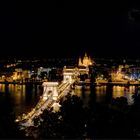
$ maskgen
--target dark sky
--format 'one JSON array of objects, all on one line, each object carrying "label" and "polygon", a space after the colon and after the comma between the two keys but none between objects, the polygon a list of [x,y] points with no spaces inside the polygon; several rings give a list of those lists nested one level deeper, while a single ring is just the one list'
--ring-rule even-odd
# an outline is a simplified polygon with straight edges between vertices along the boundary
[{"label": "dark sky", "polygon": [[131,2],[117,2],[91,3],[87,2],[81,3],[72,3],[64,1],[59,2],[53,1],[50,3],[23,3],[17,3],[13,1],[9,4],[6,4],[6,8],[0,16],[0,35],[1,57],[5,58],[10,57],[49,57],[74,57],[78,56],[86,51],[94,57],[109,57],[116,58],[123,57],[125,58],[130,57],[139,58],[140,38],[140,10],[137,3]]}]

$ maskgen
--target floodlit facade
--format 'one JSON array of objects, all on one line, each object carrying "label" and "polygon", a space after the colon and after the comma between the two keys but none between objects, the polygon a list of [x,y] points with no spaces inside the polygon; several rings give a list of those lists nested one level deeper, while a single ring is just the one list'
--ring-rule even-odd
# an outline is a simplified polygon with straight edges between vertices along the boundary
[{"label": "floodlit facade", "polygon": [[79,58],[79,61],[78,66],[83,66],[87,67],[91,65],[93,65],[93,63],[90,57],[87,56],[87,53],[85,53],[85,55],[82,60],[80,56]]},{"label": "floodlit facade", "polygon": [[44,82],[43,84],[44,90],[43,91],[44,95],[43,93],[43,99],[45,100],[49,98],[51,98],[55,100],[57,99],[58,94],[57,90],[58,82]]}]

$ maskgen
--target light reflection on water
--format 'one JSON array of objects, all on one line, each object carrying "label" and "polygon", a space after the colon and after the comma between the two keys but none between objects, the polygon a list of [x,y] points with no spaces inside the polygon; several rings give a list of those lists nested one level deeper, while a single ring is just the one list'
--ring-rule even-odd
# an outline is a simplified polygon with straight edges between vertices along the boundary
[{"label": "light reflection on water", "polygon": [[99,102],[103,101],[105,97],[106,93],[106,86],[96,86],[95,90],[96,88],[96,101]]},{"label": "light reflection on water", "polygon": [[[19,115],[23,113],[29,112],[37,103],[39,99],[43,92],[42,87],[39,85],[23,85],[11,84],[7,85],[3,84],[0,84],[0,101],[1,101],[5,100],[3,105],[4,107],[6,102],[11,102],[12,100],[12,104],[11,105],[16,115]],[[109,90],[107,86],[96,86],[95,88],[96,96],[96,100],[97,102],[101,102],[109,99],[110,101],[110,98],[115,98],[123,96],[127,98],[128,104],[132,104],[133,103],[133,99],[132,96],[135,92],[135,86],[129,86],[126,91],[126,88],[123,86],[114,86],[110,89]],[[85,107],[86,107],[91,97],[90,94],[93,94],[90,88],[90,86],[85,86],[83,87],[79,86],[75,88],[74,93],[76,95],[80,97],[83,101]],[[7,97],[8,95],[8,99]],[[1,112],[1,108],[0,110]]]},{"label": "light reflection on water", "polygon": [[[110,97],[116,99],[114,98],[121,97],[126,97],[127,99],[127,101],[129,105],[133,104],[133,100],[132,96],[134,95],[136,89],[135,86],[129,86],[126,90],[126,87],[122,86],[113,86],[112,89],[108,90],[107,88],[109,87],[106,86],[97,86],[95,87],[96,97],[96,102],[101,102],[106,100],[108,98],[105,96],[109,96],[106,94],[110,94]],[[79,85],[77,88],[76,86],[75,93],[76,95],[82,98],[84,102],[88,102],[89,100],[89,95],[91,92],[92,91],[88,88],[84,91],[84,95],[83,97],[83,92],[81,87]]]},{"label": "light reflection on water", "polygon": [[126,88],[122,86],[114,86],[113,89],[113,98],[122,97],[122,96],[127,98],[127,101],[129,105],[132,104],[133,104],[133,100],[132,96],[134,95],[135,91],[135,86],[130,86],[127,88]]},{"label": "light reflection on water", "polygon": [[0,92],[5,92],[5,84],[0,84]]},{"label": "light reflection on water", "polygon": [[[11,84],[7,85],[3,84],[0,84],[0,101],[3,101],[4,102],[3,107],[5,106],[6,102],[11,102],[11,107],[12,105],[13,113],[14,111],[16,115],[21,115],[19,114],[25,113],[31,110],[31,108],[35,106],[39,99],[41,94],[42,94],[42,89],[41,91],[40,85],[25,85]],[[0,110],[1,112],[1,108]]]},{"label": "light reflection on water", "polygon": [[125,87],[119,86],[114,86],[113,89],[113,98],[115,98],[120,97],[125,95],[124,88]]}]

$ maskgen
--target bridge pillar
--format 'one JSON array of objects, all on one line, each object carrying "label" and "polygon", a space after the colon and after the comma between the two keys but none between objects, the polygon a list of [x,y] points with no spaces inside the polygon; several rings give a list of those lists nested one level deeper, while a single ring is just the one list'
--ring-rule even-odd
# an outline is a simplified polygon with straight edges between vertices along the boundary
[{"label": "bridge pillar", "polygon": [[43,85],[44,89],[43,87],[43,99],[46,100],[49,98],[52,98],[53,100],[57,100],[58,94],[57,90],[58,82],[44,82]]},{"label": "bridge pillar", "polygon": [[73,79],[73,73],[69,73],[65,72],[63,74],[63,81],[64,83],[68,82],[71,83]]}]

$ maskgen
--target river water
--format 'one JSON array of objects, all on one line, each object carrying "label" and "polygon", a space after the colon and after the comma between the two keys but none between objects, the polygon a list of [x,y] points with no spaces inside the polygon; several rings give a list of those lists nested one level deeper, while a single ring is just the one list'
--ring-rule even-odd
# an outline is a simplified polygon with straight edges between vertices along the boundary
[{"label": "river water", "polygon": [[[26,113],[30,111],[37,103],[39,99],[43,92],[43,87],[40,85],[28,84],[30,85],[23,85],[11,84],[7,85],[3,84],[0,84],[0,114],[2,115],[7,111],[11,111],[15,113],[17,115],[21,115],[22,113]],[[123,96],[127,98],[128,104],[132,104],[133,103],[133,99],[132,96],[135,92],[136,88],[135,86],[129,86],[127,90],[122,86],[114,86],[110,89],[108,89],[108,86],[96,86],[95,89],[96,99],[94,99],[98,102],[102,102],[106,100],[110,100],[113,98],[115,98]],[[90,86],[86,86],[82,87],[81,86],[77,86],[72,93],[80,97],[83,101],[85,106],[86,106],[91,97],[90,94],[93,94],[91,89]]]}]

